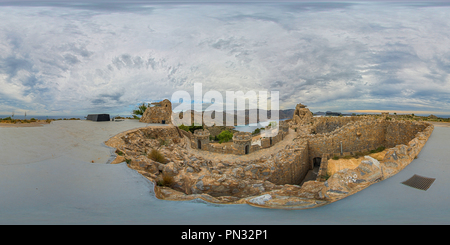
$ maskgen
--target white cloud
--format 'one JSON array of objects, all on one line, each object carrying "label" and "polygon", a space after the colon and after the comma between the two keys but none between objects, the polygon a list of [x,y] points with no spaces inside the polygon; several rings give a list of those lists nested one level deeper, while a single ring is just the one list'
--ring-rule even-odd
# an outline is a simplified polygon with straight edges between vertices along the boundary
[{"label": "white cloud", "polygon": [[0,83],[0,113],[13,107],[57,114],[65,110],[83,114],[95,111],[113,113],[128,112],[130,106],[146,101],[169,98],[175,90],[187,90],[192,94],[193,82],[203,82],[203,91],[216,90],[223,93],[227,91],[280,90],[281,107],[290,108],[301,102],[313,109],[330,108],[337,110],[379,109],[386,107],[405,109],[410,101],[409,110],[426,105],[434,110],[449,111],[449,84],[450,60],[448,7],[422,7],[399,5],[339,4],[293,4],[249,4],[245,5],[207,4],[154,5],[145,7],[138,5],[69,5],[32,7],[4,6],[0,9]]}]

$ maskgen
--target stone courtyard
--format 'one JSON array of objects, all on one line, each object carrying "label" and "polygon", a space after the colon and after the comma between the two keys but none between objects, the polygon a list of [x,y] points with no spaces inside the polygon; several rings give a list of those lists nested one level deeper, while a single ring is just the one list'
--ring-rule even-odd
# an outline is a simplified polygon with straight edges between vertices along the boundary
[{"label": "stone courtyard", "polygon": [[[215,152],[201,147],[209,144],[207,139],[208,131],[197,131],[197,138],[185,131],[174,126],[158,127],[148,127],[131,130],[112,137],[106,144],[116,149],[118,156],[113,163],[126,161],[130,168],[135,169],[154,183],[156,196],[161,199],[170,200],[190,200],[198,198],[214,203],[232,204],[245,203],[255,206],[268,208],[299,209],[318,207],[344,198],[397,173],[416,158],[433,130],[433,125],[425,122],[397,121],[384,115],[378,118],[371,116],[337,117],[312,117],[312,113],[304,105],[298,104],[293,119],[286,121],[287,131],[279,141],[268,148],[245,152],[245,145],[233,153]],[[386,148],[384,155],[378,160],[368,155],[361,157],[356,167],[342,169],[328,176],[327,171],[328,160],[335,156],[349,156],[375,149],[381,146]],[[305,182],[305,177],[315,167],[319,168],[316,178]],[[155,149],[164,156],[164,160],[152,160],[150,154]]]}]

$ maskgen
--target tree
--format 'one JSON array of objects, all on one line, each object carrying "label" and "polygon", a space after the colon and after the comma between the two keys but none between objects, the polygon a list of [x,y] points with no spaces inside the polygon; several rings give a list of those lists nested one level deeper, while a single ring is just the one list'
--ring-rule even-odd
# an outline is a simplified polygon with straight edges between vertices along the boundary
[{"label": "tree", "polygon": [[273,128],[277,126],[277,122],[275,121],[271,121],[268,126]]},{"label": "tree", "polygon": [[217,137],[219,141],[219,143],[226,142],[230,141],[233,137],[233,135],[230,131],[226,130],[223,130]]},{"label": "tree", "polygon": [[149,104],[146,105],[145,103],[143,103],[136,108],[138,109],[133,110],[132,114],[134,115],[138,115],[142,116],[147,108],[151,105]]}]

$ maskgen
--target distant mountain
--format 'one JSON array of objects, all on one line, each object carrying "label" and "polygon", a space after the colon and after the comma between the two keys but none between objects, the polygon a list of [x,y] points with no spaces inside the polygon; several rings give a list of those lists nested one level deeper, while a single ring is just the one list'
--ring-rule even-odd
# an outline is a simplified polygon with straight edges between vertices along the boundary
[{"label": "distant mountain", "polygon": [[[279,116],[277,117],[281,120],[282,119],[291,119],[293,116],[295,109],[289,109],[285,110],[278,110]],[[267,113],[268,120],[271,121],[270,116],[271,118],[272,112],[271,110],[265,111],[267,110],[261,110],[257,109],[257,115],[261,113]],[[249,118],[250,110],[246,109],[244,114],[244,118],[245,124],[249,124]],[[239,116],[238,115],[237,110],[235,110],[234,115],[234,126],[236,126],[238,121],[238,119],[243,119],[237,117]],[[191,114],[191,122],[194,122],[194,114],[199,112],[191,110],[184,113],[186,113]],[[223,114],[223,125],[226,125],[227,112],[222,112]],[[260,122],[259,117],[259,115],[258,118],[257,122]],[[213,117],[214,117],[215,113],[214,111],[213,113]],[[203,123],[205,123],[205,119],[203,119]],[[176,117],[174,120],[177,121]],[[205,113],[204,111],[203,114]]]}]

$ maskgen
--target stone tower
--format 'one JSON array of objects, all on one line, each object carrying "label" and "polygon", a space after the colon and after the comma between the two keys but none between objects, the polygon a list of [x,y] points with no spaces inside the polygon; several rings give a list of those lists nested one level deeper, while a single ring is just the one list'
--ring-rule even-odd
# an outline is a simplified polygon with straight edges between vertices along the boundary
[{"label": "stone tower", "polygon": [[193,135],[195,148],[205,150],[209,150],[209,141],[210,133],[208,130],[204,129],[199,129],[195,130]]},{"label": "stone tower", "polygon": [[151,102],[151,106],[146,109],[143,115],[139,121],[141,122],[148,123],[172,124],[172,119],[171,121],[172,113],[172,105],[170,101],[166,99],[160,102],[152,103]]},{"label": "stone tower", "polygon": [[251,146],[252,136],[250,132],[235,132],[233,136],[233,145],[236,151],[235,154],[239,154],[241,155],[245,154],[249,154],[251,150]]}]

